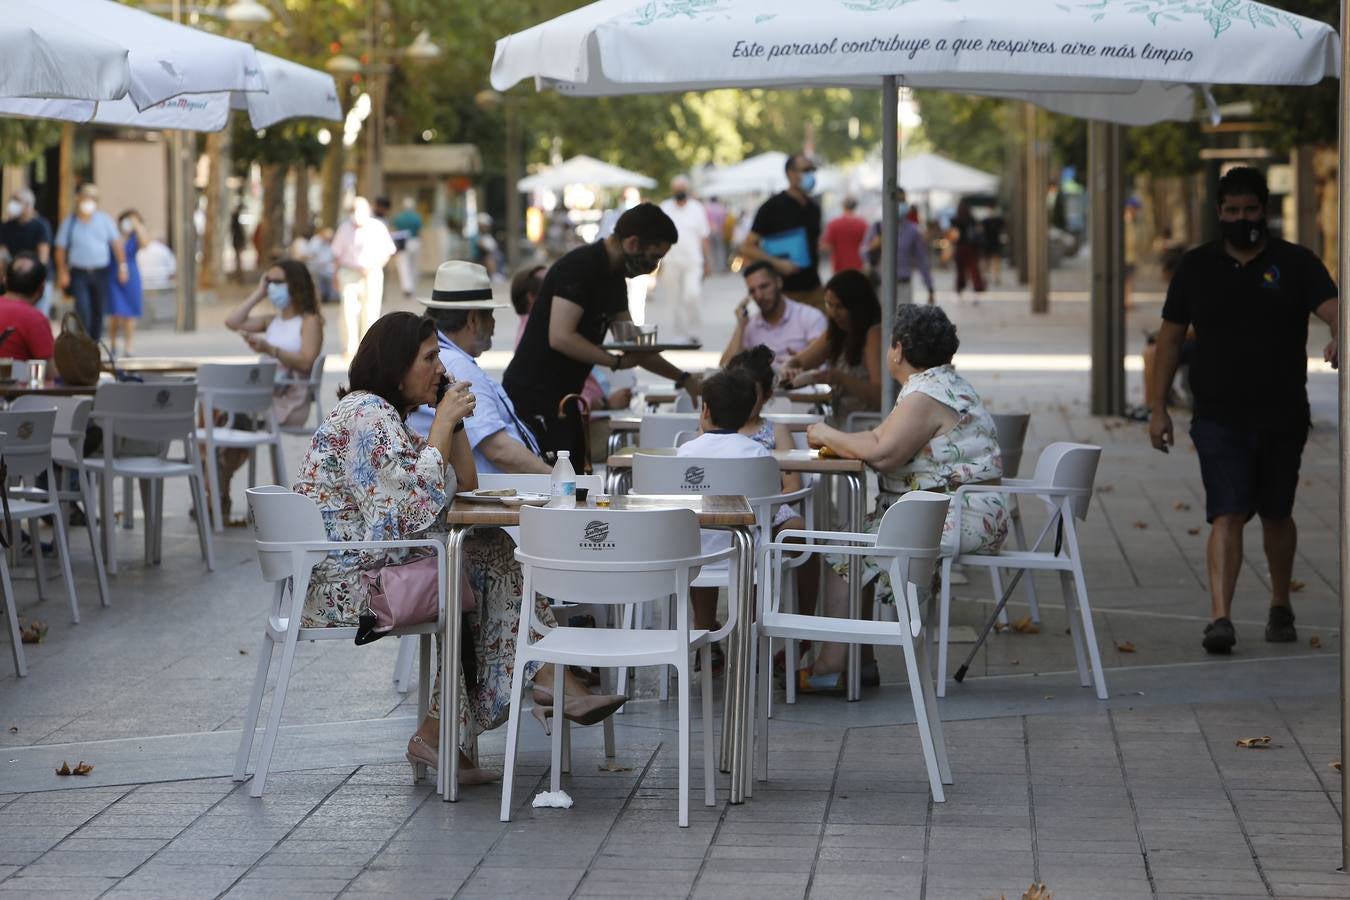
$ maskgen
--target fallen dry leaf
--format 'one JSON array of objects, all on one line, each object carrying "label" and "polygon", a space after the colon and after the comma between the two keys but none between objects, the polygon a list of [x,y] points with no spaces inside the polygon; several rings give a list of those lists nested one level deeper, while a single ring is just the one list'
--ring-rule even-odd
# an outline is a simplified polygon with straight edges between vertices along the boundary
[{"label": "fallen dry leaf", "polygon": [[1055,699],[1053,695],[1046,695],[1042,698],[1047,701]]},{"label": "fallen dry leaf", "polygon": [[1011,626],[1012,630],[1019,633],[1028,634],[1036,634],[1040,633],[1040,629],[1038,625],[1034,624],[1030,615],[1021,618],[1013,622]]},{"label": "fallen dry leaf", "polygon": [[1033,882],[1027,890],[1022,895],[1022,900],[1052,900],[1053,894],[1044,883]]},{"label": "fallen dry leaf", "polygon": [[1009,665],[1020,665],[1020,660],[1018,659],[1013,659],[1009,660]]},{"label": "fallen dry leaf", "polygon": [[1183,512],[1191,510],[1191,505],[1183,501],[1176,501],[1173,505],[1174,510]]},{"label": "fallen dry leaf", "polygon": [[1306,584],[1296,579],[1292,579],[1290,583],[1290,592],[1298,592],[1303,590],[1306,586]]},{"label": "fallen dry leaf", "polygon": [[598,767],[598,771],[605,773],[617,773],[632,772],[632,766],[623,766],[616,763],[607,762]]},{"label": "fallen dry leaf", "polygon": [[996,633],[1000,633],[1008,629],[1010,627],[1006,625],[999,621],[995,621],[993,628]]},{"label": "fallen dry leaf", "polygon": [[1131,641],[1116,642],[1116,649],[1122,653],[1136,653],[1136,648]]},{"label": "fallen dry leaf", "polygon": [[38,621],[33,621],[28,626],[21,629],[21,642],[27,644],[36,644],[41,642],[48,632],[48,627],[44,622]]},{"label": "fallen dry leaf", "polygon": [[241,647],[238,651],[239,655],[248,655],[248,651],[242,648]]},{"label": "fallen dry leaf", "polygon": [[1339,773],[1342,772],[1342,764],[1340,760],[1335,760],[1328,765]]},{"label": "fallen dry leaf", "polygon": [[63,761],[62,766],[54,770],[56,775],[61,776],[68,776],[72,774],[71,770],[67,761]]},{"label": "fallen dry leaf", "polygon": [[1309,646],[1314,649],[1317,649],[1321,648],[1322,644],[1320,637],[1314,634],[1309,641]]},{"label": "fallen dry leaf", "polygon": [[1113,485],[1102,485],[1097,488],[1099,493],[1109,493],[1115,490]]},{"label": "fallen dry leaf", "polygon": [[1147,523],[1142,521],[1136,521],[1132,523],[1132,527],[1142,530],[1149,527]]},{"label": "fallen dry leaf", "polygon": [[18,734],[19,730],[18,726],[10,726],[9,733],[14,734]]},{"label": "fallen dry leaf", "polygon": [[88,764],[81,760],[77,765],[72,772],[73,775],[80,776],[86,776],[93,771],[94,767],[92,764]]},{"label": "fallen dry leaf", "polygon": [[1237,747],[1248,749],[1258,749],[1270,747],[1272,738],[1269,736],[1263,736],[1261,737],[1256,737],[1237,739],[1235,743]]},{"label": "fallen dry leaf", "polygon": [[1198,535],[1202,532],[1200,528],[1196,527],[1187,529],[1187,534],[1193,536]]}]

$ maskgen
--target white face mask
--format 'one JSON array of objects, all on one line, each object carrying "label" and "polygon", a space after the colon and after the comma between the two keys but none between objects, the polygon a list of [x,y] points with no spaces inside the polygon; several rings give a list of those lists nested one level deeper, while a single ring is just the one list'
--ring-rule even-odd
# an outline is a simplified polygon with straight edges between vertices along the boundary
[{"label": "white face mask", "polygon": [[6,207],[6,211],[9,217],[13,218],[20,216],[24,209],[24,204],[17,200],[10,200]]},{"label": "white face mask", "polygon": [[80,213],[87,216],[92,214],[97,208],[96,202],[92,200],[87,199],[79,202],[78,207]]},{"label": "white face mask", "polygon": [[132,220],[128,218],[125,218],[118,224],[123,234],[130,234],[133,230],[134,224]]}]

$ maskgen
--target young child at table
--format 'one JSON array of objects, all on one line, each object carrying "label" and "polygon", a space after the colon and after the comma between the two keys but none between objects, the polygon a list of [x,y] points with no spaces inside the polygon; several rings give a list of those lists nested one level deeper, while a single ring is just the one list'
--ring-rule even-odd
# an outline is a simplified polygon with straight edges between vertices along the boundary
[{"label": "young child at table", "polygon": [[[709,377],[703,384],[700,435],[679,447],[676,455],[706,458],[746,458],[769,457],[773,454],[761,444],[740,432],[756,408],[757,390],[751,377],[742,370],[723,370]],[[718,592],[716,588],[696,587],[691,589],[691,604],[694,610],[694,628],[714,630],[719,627],[716,618]],[[703,553],[719,552],[731,546],[731,536],[721,531],[703,530],[702,535]]]}]

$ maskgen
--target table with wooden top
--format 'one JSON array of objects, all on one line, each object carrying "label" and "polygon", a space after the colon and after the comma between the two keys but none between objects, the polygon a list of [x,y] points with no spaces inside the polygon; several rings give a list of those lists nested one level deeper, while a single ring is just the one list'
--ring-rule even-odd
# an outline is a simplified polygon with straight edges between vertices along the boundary
[{"label": "table with wooden top", "polygon": [[[750,765],[753,742],[752,673],[749,666],[754,628],[754,513],[744,496],[667,495],[623,496],[611,497],[609,510],[692,509],[697,515],[700,527],[726,530],[732,535],[735,597],[738,623],[730,636],[726,681],[727,699],[724,710],[724,735],[730,735],[720,766],[731,774],[731,803],[742,803],[752,787]],[[447,548],[452,570],[458,572],[463,563],[463,543],[475,528],[510,527],[520,524],[520,507],[455,498],[447,511]],[[447,616],[444,663],[452,673],[460,670],[460,616]],[[458,799],[458,753],[448,753],[447,773],[438,773],[438,786],[445,801]],[[442,697],[442,746],[450,740],[446,723],[458,721],[458,691],[450,691]],[[452,577],[449,609],[460,609],[461,579]],[[592,497],[576,507],[599,509]],[[607,742],[606,753],[611,756],[614,750]]]},{"label": "table with wooden top", "polygon": [[93,396],[98,388],[95,384],[87,386],[59,384],[48,382],[37,388],[28,387],[27,382],[13,382],[11,383],[0,383],[0,399],[7,401],[20,396],[33,395],[59,397],[86,396]]},{"label": "table with wooden top", "polygon": [[[821,458],[818,451],[793,449],[772,451],[782,473],[812,473],[836,479],[843,485],[848,519],[848,531],[861,532],[864,526],[866,499],[865,464],[859,459]],[[677,451],[670,448],[644,448],[626,447],[607,458],[606,490],[612,495],[618,495],[629,486],[634,454],[675,455]],[[854,619],[861,617],[862,557],[849,556],[849,614]],[[850,644],[847,696],[850,701],[860,700],[860,645]]]},{"label": "table with wooden top", "polygon": [[[817,384],[804,386],[799,388],[777,388],[774,397],[786,397],[790,402],[810,405],[818,411],[831,402],[833,389],[830,385]],[[647,391],[644,402],[653,412],[659,405],[675,402],[679,393],[673,387]]]},{"label": "table with wooden top", "polygon": [[223,356],[197,360],[155,357],[121,357],[113,361],[103,360],[102,369],[107,372],[122,372],[134,374],[195,374],[204,363],[241,364],[257,364],[261,358],[255,354]]},{"label": "table with wooden top", "polygon": [[[629,439],[640,431],[642,415],[611,415],[608,419],[610,427],[610,433],[608,441],[608,454],[613,455],[626,446]],[[824,422],[824,415],[814,413],[782,413],[764,412],[761,417],[773,424],[784,424],[791,433],[805,432],[811,424]]]}]

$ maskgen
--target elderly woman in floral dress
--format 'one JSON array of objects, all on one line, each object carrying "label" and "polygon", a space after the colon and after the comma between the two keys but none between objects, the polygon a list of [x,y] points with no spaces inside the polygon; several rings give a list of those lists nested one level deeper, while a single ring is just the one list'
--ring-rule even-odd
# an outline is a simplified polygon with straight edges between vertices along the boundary
[{"label": "elderly woman in floral dress", "polygon": [[[474,397],[466,383],[452,384],[437,404],[438,388],[444,375],[433,321],[407,312],[393,312],[377,320],[363,338],[349,369],[349,385],[313,436],[294,489],[316,500],[330,540],[397,540],[444,529],[443,513],[456,491],[476,489],[477,475],[462,419],[473,413]],[[461,672],[457,679],[459,696],[460,784],[494,781],[500,774],[476,767],[466,752],[479,732],[500,726],[507,717],[523,580],[510,538],[501,529],[476,530],[463,544],[465,574],[477,601],[477,610],[466,614],[466,626],[473,642],[476,683],[466,685]],[[354,626],[367,606],[368,595],[361,573],[411,559],[416,552],[351,551],[331,554],[314,569],[303,615],[305,627]],[[588,725],[616,711],[624,697],[591,695],[583,682],[568,672],[563,715]],[[435,691],[430,712],[407,744],[408,762],[436,765],[439,734],[439,690]],[[406,426],[407,413],[424,403],[436,406],[429,435],[425,439]],[[553,697],[547,689],[535,688],[536,718],[552,713]],[[554,623],[545,599],[538,598],[540,621]]]},{"label": "elderly woman in floral dress", "polygon": [[[822,423],[808,428],[808,442],[815,447],[827,446],[844,458],[861,459],[877,472],[880,491],[875,509],[865,521],[866,531],[876,533],[884,512],[906,492],[916,490],[953,492],[962,485],[995,482],[1002,477],[1001,453],[994,423],[975,389],[950,364],[959,344],[956,329],[940,307],[903,304],[898,309],[886,365],[901,387],[895,406],[880,426],[865,432],[846,433]],[[962,494],[960,534],[954,533],[955,505],[949,510],[941,545],[941,555],[998,552],[1006,536],[1010,517],[1003,496],[995,493]],[[809,692],[841,689],[845,658],[845,644],[825,644],[812,668],[798,673],[799,688]],[[839,562],[827,583],[826,610],[829,615],[847,616],[847,563]],[[888,574],[869,559],[864,570],[867,584],[875,584],[876,601],[893,601]]]}]

